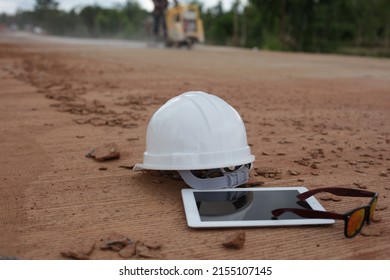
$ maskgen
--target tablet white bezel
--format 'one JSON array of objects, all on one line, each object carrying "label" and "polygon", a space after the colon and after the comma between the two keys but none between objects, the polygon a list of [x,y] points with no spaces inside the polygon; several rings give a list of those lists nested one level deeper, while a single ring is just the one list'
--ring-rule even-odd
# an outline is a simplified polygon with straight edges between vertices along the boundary
[{"label": "tablet white bezel", "polygon": [[[239,190],[246,191],[262,192],[271,191],[297,190],[300,194],[308,190],[304,187],[271,187],[265,188],[238,188],[204,191],[206,190],[182,189],[182,197],[188,226],[194,228],[203,228],[226,227],[253,227],[276,226],[310,225],[322,225],[335,223],[335,220],[331,219],[313,219],[309,218],[278,220],[264,220],[230,221],[202,221],[197,208],[194,195],[195,192],[235,192]],[[313,210],[325,211],[321,204],[312,196],[305,201],[311,206]]]}]

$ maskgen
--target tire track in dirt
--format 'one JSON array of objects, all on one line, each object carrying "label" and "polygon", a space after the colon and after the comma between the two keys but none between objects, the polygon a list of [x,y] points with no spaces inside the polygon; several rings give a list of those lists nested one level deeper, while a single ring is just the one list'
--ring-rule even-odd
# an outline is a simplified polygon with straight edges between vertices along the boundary
[{"label": "tire track in dirt", "polygon": [[[31,114],[31,108],[25,108],[23,102],[24,97],[35,93],[34,89],[19,82],[15,82],[3,69],[0,69],[0,81],[1,85],[0,98],[2,100],[0,104],[0,118],[2,122],[0,129],[0,155],[1,160],[0,183],[0,237],[0,255],[19,255],[18,245],[24,242],[20,239],[20,234],[24,228],[20,226],[26,221],[26,211],[25,206],[27,198],[26,191],[30,183],[34,181],[47,169],[49,160],[47,153],[35,140],[32,136],[20,132],[17,123]],[[17,113],[12,113],[17,111],[27,112],[23,114]],[[14,111],[4,109],[14,107]]]}]

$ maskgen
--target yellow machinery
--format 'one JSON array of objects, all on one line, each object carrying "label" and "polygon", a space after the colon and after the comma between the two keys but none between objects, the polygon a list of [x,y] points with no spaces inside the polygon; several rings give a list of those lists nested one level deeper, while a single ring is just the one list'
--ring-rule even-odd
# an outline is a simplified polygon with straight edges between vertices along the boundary
[{"label": "yellow machinery", "polygon": [[166,15],[167,35],[167,39],[166,44],[168,47],[173,46],[179,47],[184,46],[190,48],[196,43],[204,43],[204,34],[203,23],[200,17],[199,7],[194,4],[180,4],[166,10]]}]

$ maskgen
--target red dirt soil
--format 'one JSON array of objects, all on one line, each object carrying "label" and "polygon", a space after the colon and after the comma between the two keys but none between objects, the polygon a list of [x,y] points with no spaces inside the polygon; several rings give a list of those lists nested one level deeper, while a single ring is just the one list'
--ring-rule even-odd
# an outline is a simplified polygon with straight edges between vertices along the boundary
[{"label": "red dirt soil", "polygon": [[[199,46],[191,51],[174,49],[132,47],[127,45],[91,44],[42,37],[20,36],[2,33],[0,40],[0,256],[15,256],[22,259],[62,259],[60,252],[79,244],[87,246],[115,232],[136,240],[161,243],[158,258],[169,259],[390,259],[390,221],[389,217],[390,191],[390,60],[386,59],[291,53],[282,53]],[[224,240],[242,229],[218,229],[198,230],[187,227],[180,191],[185,186],[184,182],[157,175],[129,170],[136,162],[142,162],[147,124],[154,111],[170,98],[190,90],[201,90],[221,96],[240,113],[246,125],[249,143],[256,158],[249,182],[263,182],[263,186],[304,186],[310,189],[321,187],[340,186],[365,189],[380,193],[375,222],[365,227],[362,234],[353,239],[343,237],[343,221],[338,221],[332,226],[306,226],[244,229],[246,239],[244,247],[238,251],[222,247]],[[101,162],[84,156],[93,149],[106,143],[117,143],[121,154],[119,159]],[[342,197],[340,201],[320,200],[327,210],[343,213],[355,207],[368,203],[369,199],[349,198]],[[121,259],[117,253],[97,248],[90,255],[90,259]]]}]

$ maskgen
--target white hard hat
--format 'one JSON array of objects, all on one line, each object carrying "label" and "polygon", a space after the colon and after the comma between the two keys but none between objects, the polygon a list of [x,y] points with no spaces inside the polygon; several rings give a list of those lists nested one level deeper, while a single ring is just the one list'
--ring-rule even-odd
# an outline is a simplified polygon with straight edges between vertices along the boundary
[{"label": "white hard hat", "polygon": [[[149,169],[156,170],[177,170],[188,184],[195,188],[212,188],[231,187],[245,183],[248,179],[248,172],[239,167],[245,164],[247,168],[254,159],[247,142],[245,126],[240,116],[234,108],[217,96],[198,91],[191,91],[172,98],[155,112],[148,125],[146,139],[146,147],[143,164],[136,164],[135,170]],[[217,168],[223,169],[223,179],[211,178],[206,181],[193,176],[193,170],[208,170]]]}]

